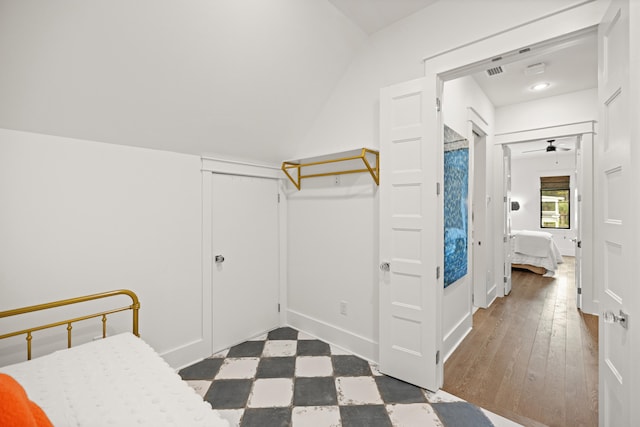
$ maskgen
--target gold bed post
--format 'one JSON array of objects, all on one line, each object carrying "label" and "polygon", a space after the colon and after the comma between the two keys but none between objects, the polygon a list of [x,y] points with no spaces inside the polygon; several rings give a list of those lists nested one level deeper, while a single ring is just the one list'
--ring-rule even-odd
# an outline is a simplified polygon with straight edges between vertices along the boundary
[{"label": "gold bed post", "polygon": [[25,307],[0,312],[0,318],[9,317],[53,308],[121,295],[126,295],[130,297],[132,301],[131,305],[94,314],[74,318],[21,330],[2,335],[0,335],[0,339],[2,339],[26,334],[27,348],[27,357],[30,361],[32,350],[32,332],[59,326],[67,325],[67,335],[68,347],[71,347],[71,339],[72,323],[98,317],[102,317],[102,322],[103,338],[106,337],[106,316],[115,313],[127,310],[132,310],[133,323],[131,332],[139,338],[139,313],[140,305],[139,300],[134,291],[124,289],[95,294]]}]

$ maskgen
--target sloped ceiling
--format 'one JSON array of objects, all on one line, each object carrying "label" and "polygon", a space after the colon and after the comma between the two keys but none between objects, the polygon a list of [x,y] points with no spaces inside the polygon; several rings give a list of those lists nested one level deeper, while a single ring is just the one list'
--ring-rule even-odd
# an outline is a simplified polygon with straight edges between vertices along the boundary
[{"label": "sloped ceiling", "polygon": [[369,35],[383,28],[432,4],[438,0],[328,0],[333,4]]},{"label": "sloped ceiling", "polygon": [[276,163],[289,156],[298,140],[305,134],[366,35],[363,31],[327,1],[272,0],[135,0],[86,1],[82,0],[0,0],[0,127],[112,143],[194,154],[211,154]]}]

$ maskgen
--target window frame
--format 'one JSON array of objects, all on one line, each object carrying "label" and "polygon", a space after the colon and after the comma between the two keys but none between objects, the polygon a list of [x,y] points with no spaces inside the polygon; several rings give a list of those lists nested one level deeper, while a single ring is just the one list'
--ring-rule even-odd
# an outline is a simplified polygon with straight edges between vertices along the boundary
[{"label": "window frame", "polygon": [[[570,175],[563,175],[559,176],[554,176],[540,177],[540,188],[539,203],[540,209],[539,214],[540,220],[539,225],[541,229],[570,230],[571,228],[571,179]],[[558,213],[557,226],[553,225],[549,222],[545,223],[545,218],[549,219],[549,216],[544,217],[544,212],[550,212],[543,210],[544,203],[553,203],[553,200],[544,200],[543,197],[555,197],[544,193],[551,191],[556,192],[561,191],[566,192],[566,201],[563,202],[555,201],[556,205],[556,210]],[[559,203],[567,203],[567,214],[560,214],[558,207]],[[560,218],[566,218],[566,226],[561,226]]]}]

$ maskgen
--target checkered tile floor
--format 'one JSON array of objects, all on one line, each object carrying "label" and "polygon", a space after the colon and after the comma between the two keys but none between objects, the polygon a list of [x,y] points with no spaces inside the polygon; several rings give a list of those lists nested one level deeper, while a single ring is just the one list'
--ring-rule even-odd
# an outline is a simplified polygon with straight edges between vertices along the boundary
[{"label": "checkered tile floor", "polygon": [[264,336],[245,342],[181,370],[180,375],[233,426],[249,427],[292,426],[368,426],[442,426],[428,400],[428,394],[422,389],[380,374],[373,364],[289,327],[275,329]]}]

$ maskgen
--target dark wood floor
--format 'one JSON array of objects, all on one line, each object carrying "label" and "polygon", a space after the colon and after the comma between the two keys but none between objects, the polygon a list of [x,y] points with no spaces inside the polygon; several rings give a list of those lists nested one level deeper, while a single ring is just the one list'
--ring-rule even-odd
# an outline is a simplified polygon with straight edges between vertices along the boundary
[{"label": "dark wood floor", "polygon": [[565,257],[565,261],[555,278],[547,278],[525,271],[513,270],[512,293],[507,298],[499,298],[487,309],[480,309],[474,314],[472,331],[445,363],[443,390],[526,426],[598,426],[598,324],[596,316],[584,314],[576,308],[574,258]]}]

